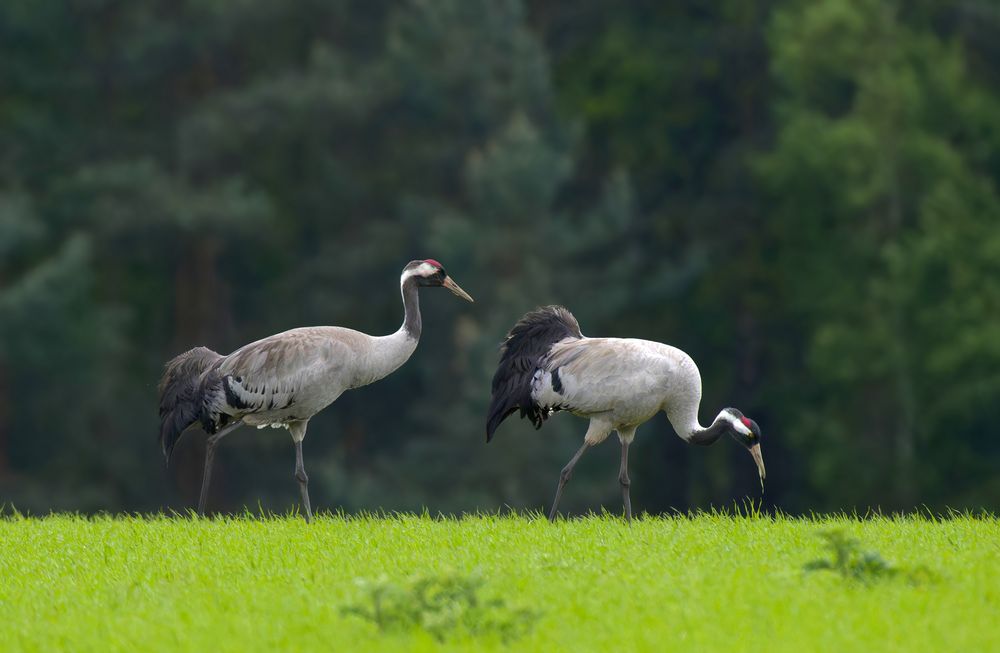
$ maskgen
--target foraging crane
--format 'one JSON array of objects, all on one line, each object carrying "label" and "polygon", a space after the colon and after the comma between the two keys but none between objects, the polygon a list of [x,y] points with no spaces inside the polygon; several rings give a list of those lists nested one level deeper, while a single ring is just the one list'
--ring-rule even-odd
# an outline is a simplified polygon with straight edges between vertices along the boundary
[{"label": "foraging crane", "polygon": [[474,300],[449,277],[441,264],[432,259],[411,261],[402,271],[400,282],[405,318],[400,329],[391,335],[376,337],[342,327],[310,327],[293,329],[253,342],[224,357],[205,347],[197,347],[167,362],[159,387],[160,443],[167,461],[184,430],[198,421],[209,434],[198,511],[204,515],[215,449],[221,439],[242,424],[289,429],[296,451],[295,477],[299,485],[307,523],[312,518],[302,447],[309,419],[338,398],[344,391],[368,385],[392,373],[410,358],[418,343],[422,327],[417,288],[424,286],[442,286],[469,303]]},{"label": "foraging crane", "polygon": [[638,427],[660,411],[665,411],[676,433],[689,444],[710,445],[727,433],[749,450],[757,466],[762,485],[765,475],[758,425],[735,408],[723,409],[708,428],[699,425],[698,414],[702,391],[700,372],[691,357],[681,350],[662,343],[635,339],[584,337],[574,316],[562,306],[548,306],[528,313],[517,322],[503,342],[498,367],[492,381],[492,396],[485,432],[489,443],[503,420],[518,410],[538,428],[554,412],[564,410],[591,420],[583,444],[562,471],[549,517],[554,522],[562,492],[582,454],[590,447],[603,442],[614,429],[621,443],[621,463],[619,477],[627,519],[631,522],[630,481],[627,468],[628,449]]}]

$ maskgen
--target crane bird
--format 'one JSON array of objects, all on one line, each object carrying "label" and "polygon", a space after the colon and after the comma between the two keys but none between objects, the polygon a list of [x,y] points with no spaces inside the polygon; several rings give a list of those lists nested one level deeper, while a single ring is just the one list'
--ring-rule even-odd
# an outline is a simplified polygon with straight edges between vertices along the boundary
[{"label": "crane bird", "polygon": [[501,345],[500,361],[492,381],[492,396],[485,428],[488,443],[506,417],[520,409],[520,416],[529,418],[537,430],[552,413],[565,410],[590,420],[583,444],[562,470],[549,517],[554,522],[560,498],[577,462],[588,448],[604,441],[615,430],[621,443],[621,463],[619,477],[627,520],[631,521],[630,481],[627,468],[628,450],[638,427],[660,411],[665,411],[676,433],[689,444],[710,445],[727,433],[751,452],[763,484],[765,469],[760,446],[760,428],[735,408],[724,408],[707,428],[699,424],[698,413],[702,392],[701,375],[693,360],[682,350],[657,342],[635,339],[584,337],[574,316],[563,306],[547,306],[525,314],[512,328]]},{"label": "crane bird", "polygon": [[198,512],[204,514],[215,451],[220,440],[242,424],[263,427],[286,428],[290,432],[296,451],[295,472],[307,523],[312,516],[301,445],[310,419],[348,390],[365,386],[387,376],[406,362],[416,349],[422,327],[418,291],[421,286],[442,286],[466,301],[474,300],[451,279],[439,262],[431,259],[410,261],[399,278],[404,308],[404,323],[394,334],[378,337],[341,327],[310,327],[293,329],[253,342],[224,357],[204,346],[192,349],[167,362],[159,387],[160,443],[167,462],[182,433],[197,421],[208,434]]}]

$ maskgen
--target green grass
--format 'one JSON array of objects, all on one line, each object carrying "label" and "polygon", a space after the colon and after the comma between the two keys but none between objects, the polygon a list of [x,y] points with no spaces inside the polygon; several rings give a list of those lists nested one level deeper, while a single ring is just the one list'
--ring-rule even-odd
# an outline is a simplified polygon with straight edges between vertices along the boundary
[{"label": "green grass", "polygon": [[[446,519],[412,516],[351,518],[324,516],[309,526],[296,517],[211,519],[53,516],[39,519],[9,516],[0,520],[0,643],[3,650],[143,651],[406,650],[589,650],[796,651],[1000,651],[1000,522],[995,517],[802,519],[702,514],[693,517],[643,518],[630,527],[614,517],[593,517],[550,524],[540,517],[486,516]],[[404,624],[384,631],[357,613],[370,608],[374,587],[392,593],[404,607],[415,587],[451,582],[477,584],[476,605],[458,616],[469,622],[495,617],[507,625],[524,619],[514,635],[491,627],[449,629],[453,613],[431,615],[438,632]],[[861,547],[900,569],[929,568],[934,578],[912,583],[906,574],[862,583],[830,571],[803,571],[808,562],[831,556],[820,532],[834,529],[858,540]]]}]

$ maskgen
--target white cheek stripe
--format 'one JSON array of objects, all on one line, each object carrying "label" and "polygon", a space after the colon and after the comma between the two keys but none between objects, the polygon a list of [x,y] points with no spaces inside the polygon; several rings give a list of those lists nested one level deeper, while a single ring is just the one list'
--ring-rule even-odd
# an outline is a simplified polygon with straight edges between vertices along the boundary
[{"label": "white cheek stripe", "polygon": [[414,268],[404,271],[400,279],[400,283],[403,283],[412,276],[420,276],[425,277],[430,276],[438,270],[433,266],[425,262]]},{"label": "white cheek stripe", "polygon": [[726,411],[721,411],[719,416],[727,421],[732,425],[734,429],[742,435],[747,436],[751,434],[751,430],[738,419]]}]

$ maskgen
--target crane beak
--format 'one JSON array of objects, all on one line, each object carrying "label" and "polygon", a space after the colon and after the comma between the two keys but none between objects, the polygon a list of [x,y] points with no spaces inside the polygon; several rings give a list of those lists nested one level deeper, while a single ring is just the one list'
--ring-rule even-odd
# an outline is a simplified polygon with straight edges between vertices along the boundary
[{"label": "crane beak", "polygon": [[449,277],[447,275],[441,285],[446,288],[459,297],[469,302],[474,302],[473,298],[467,293],[456,283]]},{"label": "crane beak", "polygon": [[762,456],[760,445],[759,442],[750,447],[749,450],[757,466],[762,485],[766,475],[765,468]]}]

